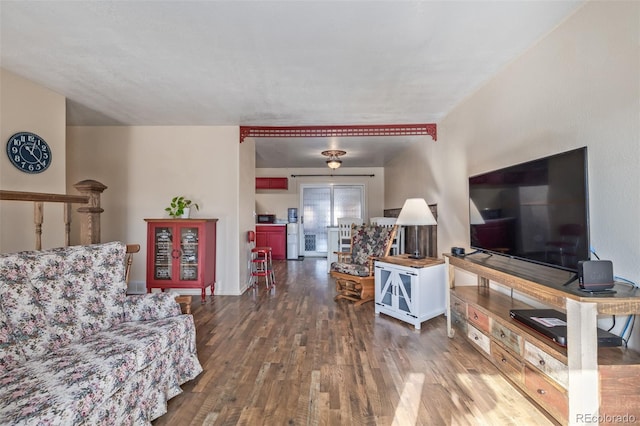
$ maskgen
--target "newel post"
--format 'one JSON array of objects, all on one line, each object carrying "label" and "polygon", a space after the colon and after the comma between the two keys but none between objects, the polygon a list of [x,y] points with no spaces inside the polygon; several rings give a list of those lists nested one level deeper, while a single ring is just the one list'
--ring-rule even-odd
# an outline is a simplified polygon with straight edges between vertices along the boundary
[{"label": "newel post", "polygon": [[93,180],[82,180],[73,186],[83,195],[89,197],[88,204],[77,209],[81,216],[80,220],[81,224],[80,231],[80,244],[84,245],[89,244],[100,243],[100,214],[105,210],[100,207],[100,194],[108,187],[97,181]]}]

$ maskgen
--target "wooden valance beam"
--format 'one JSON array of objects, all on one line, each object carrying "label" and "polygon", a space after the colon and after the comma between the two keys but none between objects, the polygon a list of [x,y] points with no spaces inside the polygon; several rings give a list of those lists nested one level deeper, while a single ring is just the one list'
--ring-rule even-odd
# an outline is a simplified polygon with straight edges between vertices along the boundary
[{"label": "wooden valance beam", "polygon": [[248,137],[356,137],[379,136],[405,136],[428,135],[432,137],[435,142],[437,139],[437,125],[434,123],[425,124],[398,124],[376,125],[349,125],[327,126],[240,126],[240,144]]}]

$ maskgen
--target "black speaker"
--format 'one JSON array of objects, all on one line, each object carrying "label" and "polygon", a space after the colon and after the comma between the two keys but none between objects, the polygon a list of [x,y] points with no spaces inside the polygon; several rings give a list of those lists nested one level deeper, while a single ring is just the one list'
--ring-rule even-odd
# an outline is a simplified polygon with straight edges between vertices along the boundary
[{"label": "black speaker", "polygon": [[452,247],[451,251],[452,255],[457,256],[463,256],[465,255],[465,251],[464,248],[458,247]]},{"label": "black speaker", "polygon": [[594,261],[582,261],[578,262],[578,276],[580,288],[590,291],[600,291],[612,288],[614,285],[613,266],[611,261],[605,260],[598,260]]}]

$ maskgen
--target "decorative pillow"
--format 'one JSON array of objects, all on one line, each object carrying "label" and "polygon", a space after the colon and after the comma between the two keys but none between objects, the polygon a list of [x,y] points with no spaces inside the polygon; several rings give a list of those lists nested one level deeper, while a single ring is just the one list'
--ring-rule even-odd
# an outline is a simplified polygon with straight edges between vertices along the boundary
[{"label": "decorative pillow", "polygon": [[65,287],[75,292],[76,304],[76,313],[79,325],[84,336],[109,328],[113,324],[122,322],[124,318],[123,304],[126,296],[125,267],[126,245],[119,242],[70,247],[66,249],[65,270],[64,274],[66,281]]},{"label": "decorative pillow", "polygon": [[43,259],[38,252],[23,252],[11,254],[0,254],[0,308],[4,313],[16,343],[21,347],[27,359],[41,356],[48,350],[50,339],[48,324],[43,308],[39,302],[34,288],[30,281],[40,274],[47,274],[51,272],[46,269],[46,259],[44,264],[39,264],[39,259]]}]

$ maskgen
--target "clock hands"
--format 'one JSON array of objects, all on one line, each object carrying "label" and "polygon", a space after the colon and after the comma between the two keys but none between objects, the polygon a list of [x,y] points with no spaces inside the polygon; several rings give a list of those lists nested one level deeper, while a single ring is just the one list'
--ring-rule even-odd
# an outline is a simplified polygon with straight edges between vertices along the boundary
[{"label": "clock hands", "polygon": [[24,145],[26,149],[32,156],[36,161],[36,162],[44,167],[45,167],[45,163],[41,161],[41,159],[34,154],[34,146],[31,146],[31,149],[29,145]]}]

